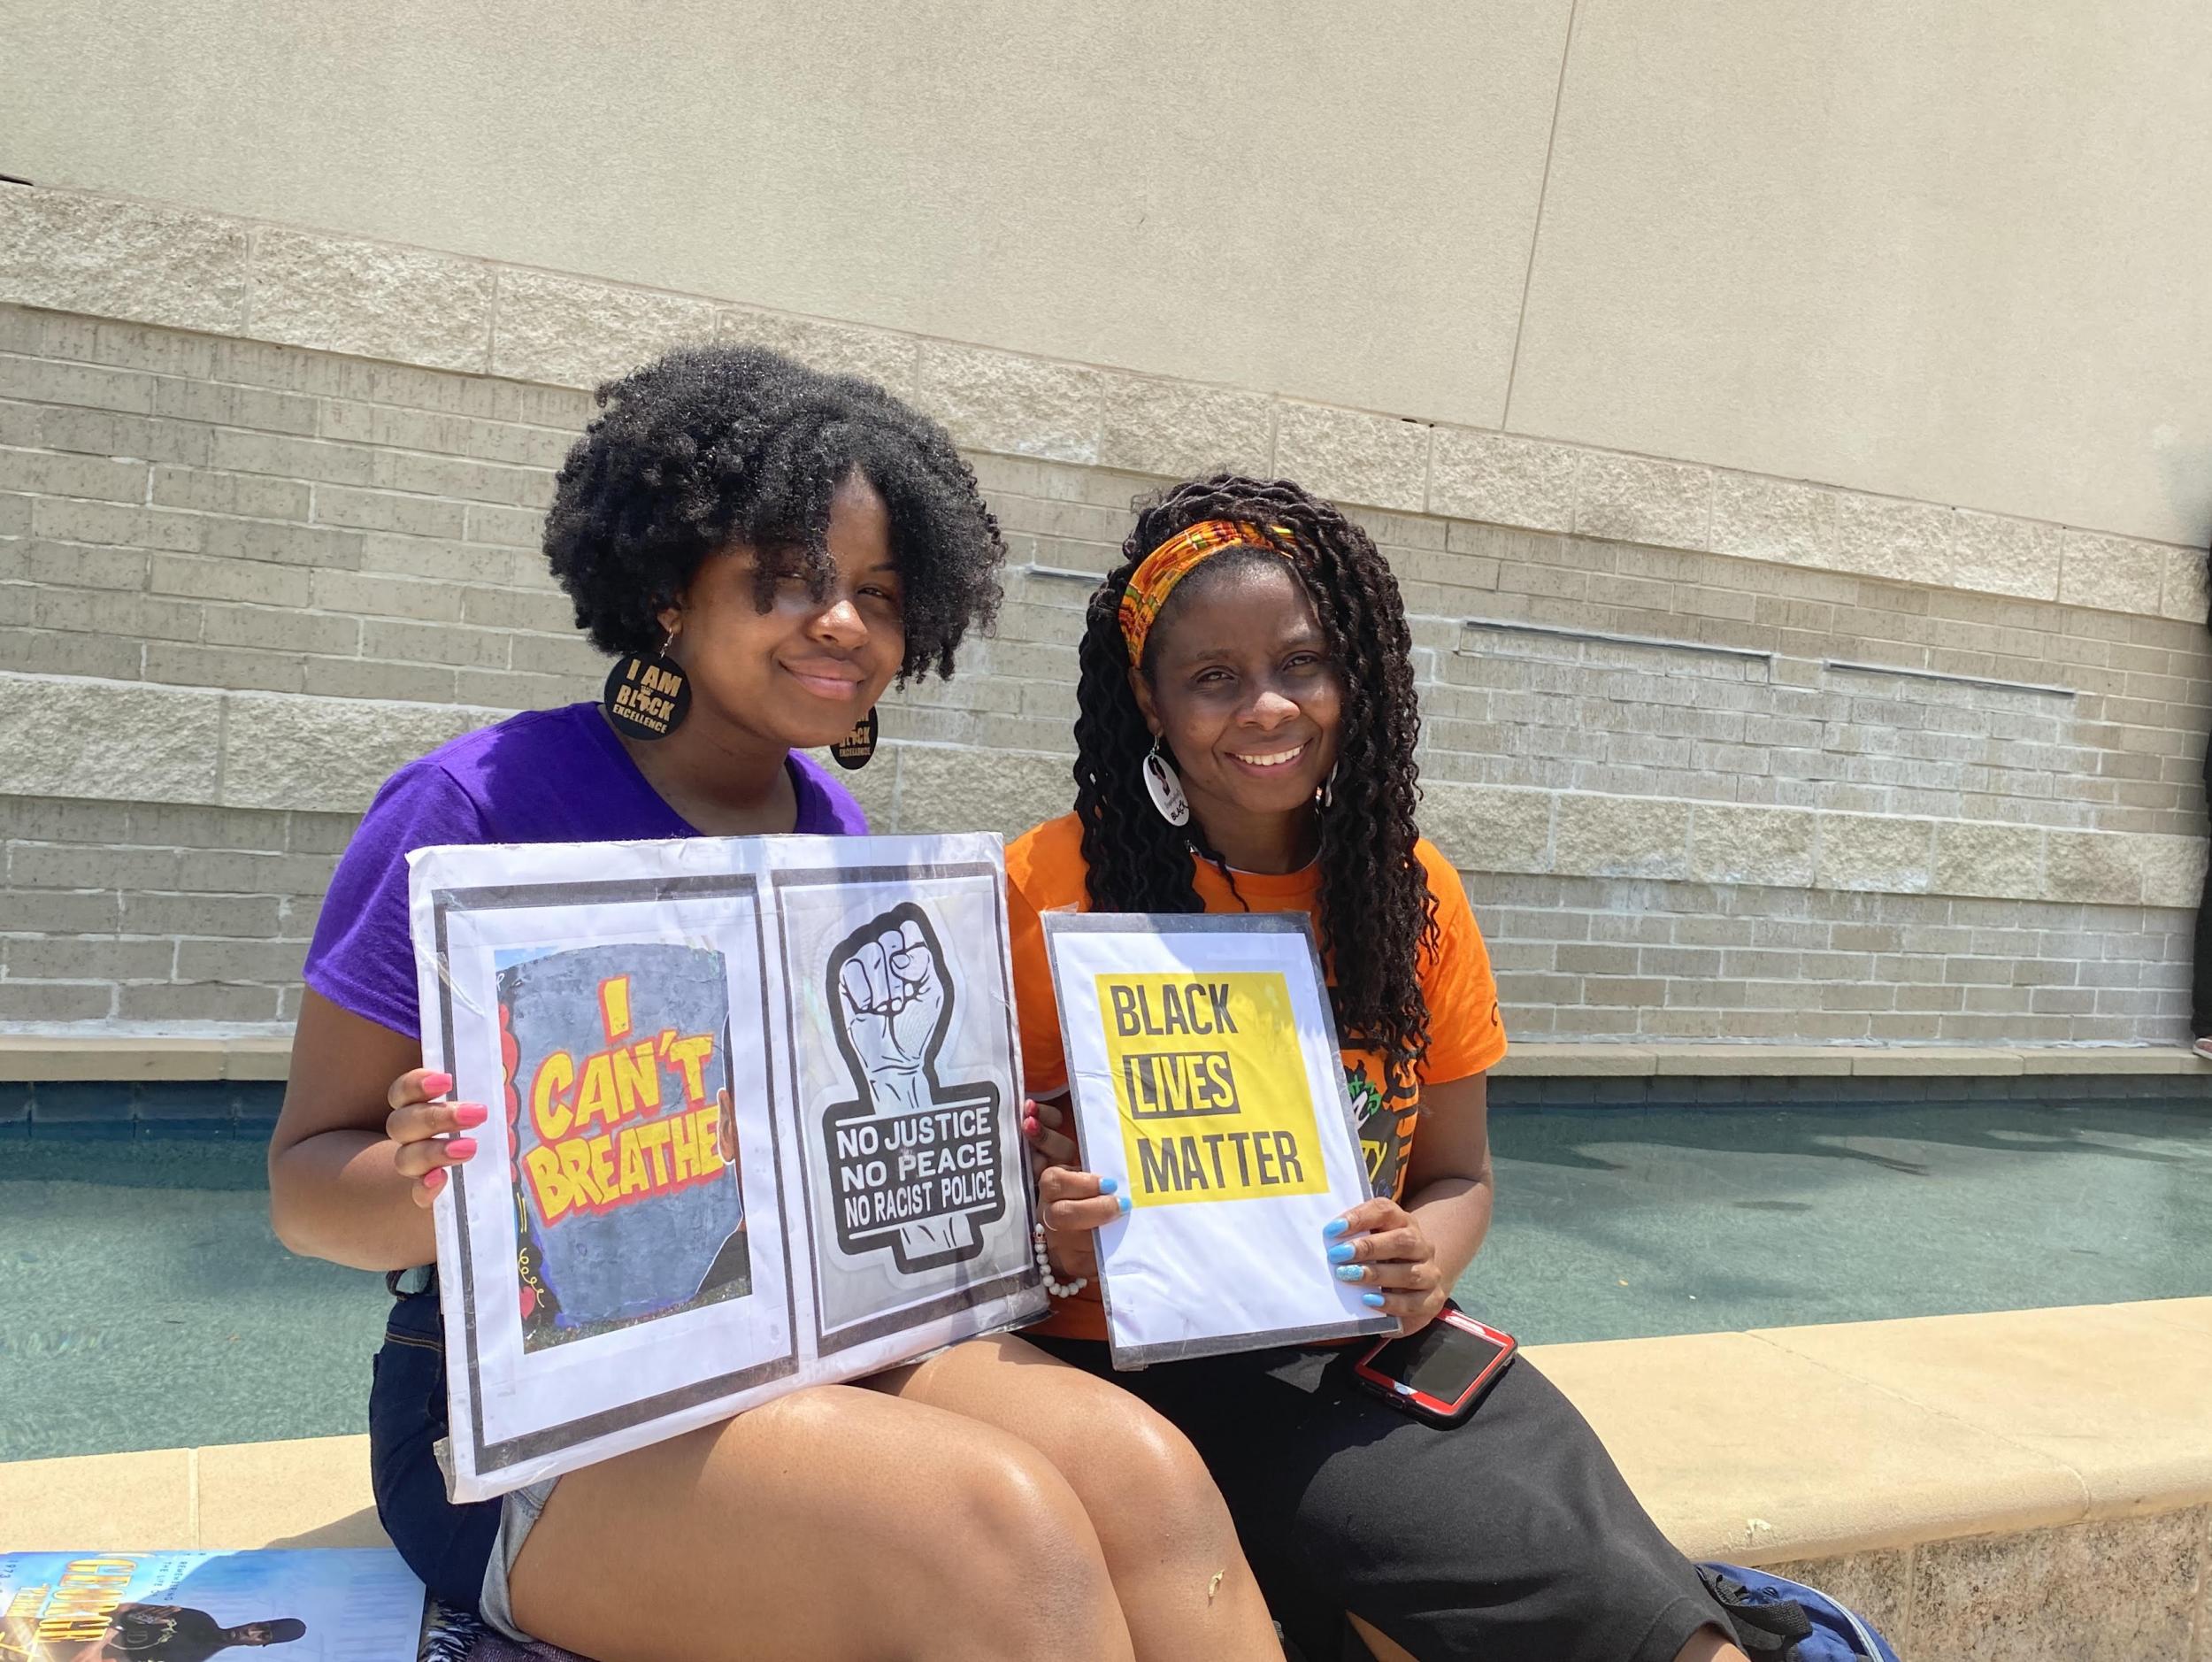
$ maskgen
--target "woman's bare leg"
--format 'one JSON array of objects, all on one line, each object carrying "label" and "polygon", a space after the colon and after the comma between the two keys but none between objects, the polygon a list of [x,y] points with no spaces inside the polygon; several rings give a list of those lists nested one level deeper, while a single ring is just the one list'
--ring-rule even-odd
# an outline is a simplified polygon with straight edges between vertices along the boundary
[{"label": "woman's bare leg", "polygon": [[520,1552],[509,1581],[515,1619],[525,1632],[601,1662],[726,1662],[786,1657],[924,1662],[1047,1657],[1120,1662],[1133,1653],[1099,1542],[1077,1496],[1049,1460],[1025,1442],[979,1420],[880,1391],[834,1386],[795,1392],[731,1420],[564,1476]]},{"label": "woman's bare leg", "polygon": [[1279,1659],[1282,1653],[1263,1596],[1240,1550],[1230,1514],[1204,1465],[1181,1432],[1135,1397],[1009,1335],[960,1345],[918,1365],[877,1376],[868,1383],[1000,1428],[1032,1445],[1056,1466],[1089,1516],[1138,1658],[1171,1662],[1202,1657],[1215,1662]]}]

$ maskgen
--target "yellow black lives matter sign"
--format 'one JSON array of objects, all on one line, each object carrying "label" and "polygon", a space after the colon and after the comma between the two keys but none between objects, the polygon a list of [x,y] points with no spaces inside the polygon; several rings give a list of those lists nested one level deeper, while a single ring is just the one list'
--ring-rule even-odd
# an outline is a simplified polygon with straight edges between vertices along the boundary
[{"label": "yellow black lives matter sign", "polygon": [[1199,973],[1099,973],[1095,979],[1108,1064],[1116,1093],[1133,1204],[1138,1206],[1322,1193],[1329,1185],[1286,981],[1278,971]]}]

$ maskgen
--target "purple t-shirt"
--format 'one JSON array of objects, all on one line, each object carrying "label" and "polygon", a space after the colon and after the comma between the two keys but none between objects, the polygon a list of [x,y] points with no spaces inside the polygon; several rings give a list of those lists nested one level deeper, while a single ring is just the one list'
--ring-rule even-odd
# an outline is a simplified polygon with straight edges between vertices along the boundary
[{"label": "purple t-shirt", "polygon": [[[408,1036],[419,1036],[417,985],[409,912],[407,854],[419,848],[444,845],[652,840],[699,835],[649,785],[594,704],[580,703],[549,711],[526,712],[461,737],[397,771],[379,791],[342,858],[324,901],[305,964],[304,981],[319,994],[355,1013]],[[810,758],[795,753],[787,761],[797,799],[796,834],[865,835],[866,819],[853,796]]]}]

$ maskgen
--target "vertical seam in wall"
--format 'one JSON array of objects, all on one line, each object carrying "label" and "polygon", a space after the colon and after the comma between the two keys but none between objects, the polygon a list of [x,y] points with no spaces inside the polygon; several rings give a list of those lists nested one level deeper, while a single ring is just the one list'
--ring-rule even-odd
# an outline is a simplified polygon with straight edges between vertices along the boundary
[{"label": "vertical seam in wall", "polygon": [[218,695],[218,722],[214,793],[220,806],[226,794],[227,766],[227,727],[230,709],[228,690],[225,690]]},{"label": "vertical seam in wall", "polygon": [[[497,342],[499,324],[500,304],[504,286],[503,267],[494,265],[489,267],[491,277],[491,292],[488,311],[487,335],[484,373],[488,376],[493,375],[497,359]],[[718,309],[716,315],[718,335],[720,327],[720,312]]]},{"label": "vertical seam in wall", "polygon": [[2212,1652],[2212,1628],[2207,1622],[2212,1620],[2212,1511],[2208,1511],[2206,1527],[2200,1539],[2196,1607],[2192,1612],[2192,1635],[2195,1646],[2191,1654],[2195,1658],[2205,1658]]},{"label": "vertical seam in wall", "polygon": [[1547,150],[1524,277],[1523,295],[1517,322],[1505,399],[1499,425],[1501,431],[1510,431],[1510,414],[1533,274],[1543,224],[1557,130],[1580,0],[1570,0],[1570,11],[1550,126],[1548,135]]},{"label": "vertical seam in wall", "polygon": [[1916,1595],[1918,1543],[1909,1543],[1905,1548],[1901,1578],[1903,1582],[1901,1625],[1903,1630],[1893,1639],[1893,1646],[1901,1650],[1909,1649],[1916,1653],[1919,1646],[1915,1633],[1916,1599]]},{"label": "vertical seam in wall", "polygon": [[257,225],[249,227],[242,299],[239,335],[242,338],[251,338],[254,323],[254,305],[257,290],[257,277],[263,227]]}]

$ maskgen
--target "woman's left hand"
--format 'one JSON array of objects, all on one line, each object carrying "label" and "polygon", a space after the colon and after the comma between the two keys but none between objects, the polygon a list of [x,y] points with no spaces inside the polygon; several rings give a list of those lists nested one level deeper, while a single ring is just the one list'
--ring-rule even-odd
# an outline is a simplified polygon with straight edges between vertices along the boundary
[{"label": "woman's left hand", "polygon": [[1325,1227],[1325,1245],[1332,1267],[1340,1279],[1362,1287],[1363,1302],[1400,1318],[1402,1334],[1412,1334],[1425,1327],[1442,1309],[1450,1294],[1436,1261],[1435,1250],[1415,1217],[1393,1199],[1378,1197],[1358,1205]]},{"label": "woman's left hand", "polygon": [[1033,1179],[1051,1166],[1080,1167],[1080,1149],[1072,1135],[1072,1117],[1064,1102],[1043,1102],[1026,1098],[1023,1104],[1022,1129],[1030,1151]]}]

